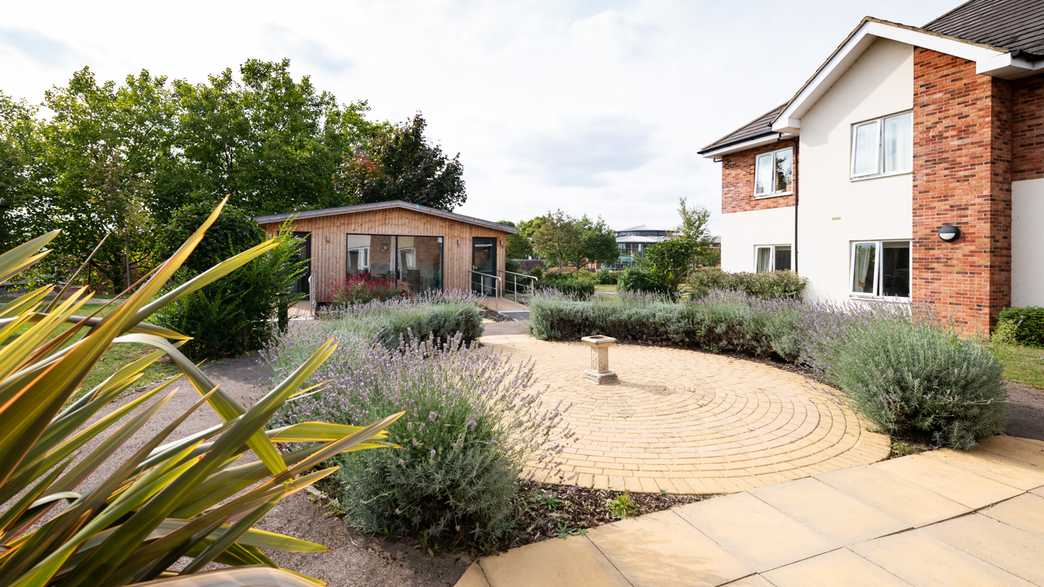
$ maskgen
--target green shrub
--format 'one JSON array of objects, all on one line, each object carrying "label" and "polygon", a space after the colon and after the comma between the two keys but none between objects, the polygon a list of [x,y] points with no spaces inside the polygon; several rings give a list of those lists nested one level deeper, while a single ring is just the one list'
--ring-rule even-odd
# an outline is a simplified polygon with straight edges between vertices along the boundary
[{"label": "green shrub", "polygon": [[560,450],[552,434],[561,424],[561,412],[539,408],[530,365],[505,361],[494,349],[464,346],[459,335],[442,346],[411,341],[392,351],[381,344],[367,344],[363,333],[372,330],[372,325],[352,325],[349,318],[288,332],[274,352],[277,375],[293,367],[293,361],[331,334],[346,351],[336,354],[317,373],[317,379],[330,382],[324,390],[295,400],[279,415],[282,422],[297,422],[323,418],[345,423],[366,422],[369,414],[385,413],[401,404],[407,414],[389,430],[389,439],[402,447],[386,453],[386,458],[366,458],[365,454],[339,461],[343,467],[328,490],[338,499],[350,524],[369,533],[415,537],[431,549],[463,548],[487,551],[498,547],[514,526],[521,470],[527,462],[541,462]]},{"label": "green shrub", "polygon": [[655,279],[673,293],[687,277],[694,266],[700,247],[698,243],[686,238],[674,238],[654,244],[646,249],[639,261],[639,268],[655,276]]},{"label": "green shrub", "polygon": [[[182,349],[189,356],[197,359],[234,356],[260,349],[270,342],[277,331],[275,319],[285,317],[286,309],[300,297],[292,292],[297,279],[304,270],[304,263],[299,256],[299,241],[286,231],[279,235],[279,245],[265,255],[251,262],[235,273],[165,307],[154,315],[155,322],[193,337]],[[229,206],[215,224],[213,236],[210,232],[172,281],[172,288],[194,277],[211,266],[215,261],[240,253],[261,242],[264,234],[251,217]],[[171,254],[190,227],[201,224],[209,213],[209,208],[193,204],[178,211],[159,239],[161,252],[169,248]]]},{"label": "green shrub", "polygon": [[597,272],[596,279],[597,284],[602,285],[612,285],[617,284],[621,273],[620,271],[615,271],[604,268]]},{"label": "green shrub", "polygon": [[806,284],[805,279],[790,271],[779,271],[759,273],[728,273],[716,268],[698,268],[691,273],[687,285],[687,293],[694,298],[700,298],[715,290],[740,291],[757,298],[768,299],[799,299]]},{"label": "green shrub", "polygon": [[434,340],[439,345],[458,335],[464,344],[470,344],[482,334],[482,316],[477,306],[469,303],[445,303],[422,306],[405,305],[398,310],[388,314],[376,335],[376,339],[387,348],[394,349],[411,337],[423,340]]},{"label": "green shrub", "polygon": [[1044,307],[1036,306],[1028,306],[1026,307],[1013,307],[1005,308],[999,313],[997,329],[1005,328],[1010,331],[1010,335],[1014,343],[1027,346],[1044,347]]},{"label": "green shrub", "polygon": [[579,271],[571,274],[545,274],[538,284],[538,288],[555,290],[564,295],[572,298],[584,300],[588,299],[594,294],[596,281],[593,273]]},{"label": "green shrub", "polygon": [[953,333],[928,324],[894,320],[882,320],[864,324],[853,330],[837,352],[836,362],[828,371],[830,378],[852,398],[862,413],[884,430],[898,437],[924,438],[934,445],[965,449],[974,446],[977,440],[1004,431],[1006,395],[1001,378],[1001,368],[987,348],[975,342],[963,340]]},{"label": "green shrub", "polygon": [[620,290],[624,292],[654,294],[666,296],[671,296],[675,292],[670,285],[658,274],[639,266],[629,268],[620,273],[618,282]]}]

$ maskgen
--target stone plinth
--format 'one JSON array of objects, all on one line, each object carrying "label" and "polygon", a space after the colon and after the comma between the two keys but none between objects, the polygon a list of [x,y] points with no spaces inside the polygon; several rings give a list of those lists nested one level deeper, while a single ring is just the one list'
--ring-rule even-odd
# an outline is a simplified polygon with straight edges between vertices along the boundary
[{"label": "stone plinth", "polygon": [[590,366],[584,373],[584,378],[597,384],[609,384],[618,382],[617,375],[609,369],[608,352],[609,348],[617,343],[615,338],[599,335],[583,337],[581,341],[590,347]]}]

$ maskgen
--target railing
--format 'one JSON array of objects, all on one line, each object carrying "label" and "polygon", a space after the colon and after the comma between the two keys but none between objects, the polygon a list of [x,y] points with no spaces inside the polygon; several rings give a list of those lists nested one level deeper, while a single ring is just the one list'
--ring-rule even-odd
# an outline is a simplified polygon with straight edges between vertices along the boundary
[{"label": "railing", "polygon": [[472,270],[471,275],[471,281],[472,291],[477,294],[484,296],[500,297],[503,293],[503,283],[499,276],[494,275]]},{"label": "railing", "polygon": [[530,275],[514,272],[506,271],[505,294],[510,294],[515,302],[519,302],[519,297],[526,299],[535,292],[537,282],[537,278]]}]

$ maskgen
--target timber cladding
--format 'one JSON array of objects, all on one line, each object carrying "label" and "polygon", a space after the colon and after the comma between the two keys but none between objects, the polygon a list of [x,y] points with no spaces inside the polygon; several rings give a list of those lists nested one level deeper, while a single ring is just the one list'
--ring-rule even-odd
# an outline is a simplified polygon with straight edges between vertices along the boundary
[{"label": "timber cladding", "polygon": [[[314,302],[325,303],[333,301],[334,295],[345,283],[347,276],[347,234],[360,234],[415,236],[443,236],[443,289],[466,291],[471,289],[472,241],[474,237],[497,237],[497,273],[503,280],[505,273],[505,250],[507,233],[475,225],[401,208],[390,208],[292,220],[293,231],[311,234],[311,256],[312,294]],[[266,233],[273,235],[279,231],[281,222],[263,224]]]}]

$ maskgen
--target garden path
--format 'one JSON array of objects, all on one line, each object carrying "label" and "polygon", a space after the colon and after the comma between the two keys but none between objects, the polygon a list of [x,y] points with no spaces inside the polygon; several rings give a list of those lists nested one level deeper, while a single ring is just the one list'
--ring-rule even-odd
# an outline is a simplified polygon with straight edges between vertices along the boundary
[{"label": "garden path", "polygon": [[839,392],[795,372],[759,362],[689,350],[621,344],[610,348],[610,368],[618,374],[619,383],[601,386],[584,380],[583,373],[589,362],[589,349],[580,343],[546,342],[524,335],[483,336],[481,343],[503,350],[516,359],[533,361],[537,385],[546,388],[542,397],[547,403],[572,403],[565,416],[578,438],[557,457],[558,472],[533,468],[530,472],[539,481],[639,492],[722,493],[741,491],[841,468],[871,463],[889,456],[889,436],[872,432]]},{"label": "garden path", "polygon": [[818,585],[1044,585],[1044,442],[1001,435],[986,441],[970,453],[944,449],[851,468],[819,473],[810,477],[715,498],[595,528],[582,535],[531,544],[480,560],[468,569],[457,587],[494,587],[570,585],[802,586]]}]

